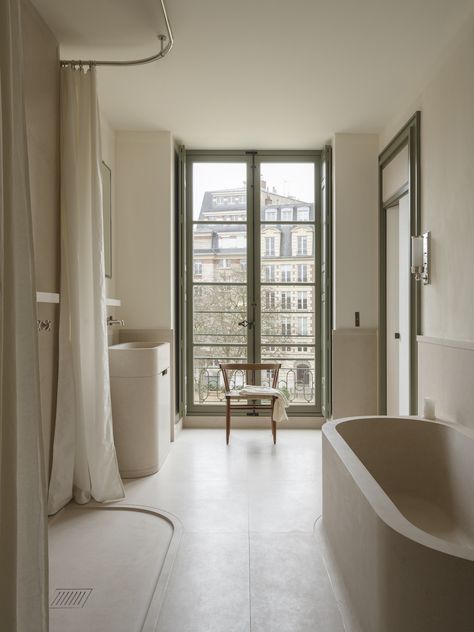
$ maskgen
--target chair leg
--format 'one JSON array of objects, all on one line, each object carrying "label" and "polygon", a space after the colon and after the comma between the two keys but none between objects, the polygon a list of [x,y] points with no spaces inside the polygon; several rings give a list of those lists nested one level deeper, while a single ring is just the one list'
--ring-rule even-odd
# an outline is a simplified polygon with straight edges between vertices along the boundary
[{"label": "chair leg", "polygon": [[230,400],[227,400],[226,405],[226,442],[227,446],[229,444],[230,430],[230,417],[231,413],[230,408]]},{"label": "chair leg", "polygon": [[272,400],[271,417],[272,433],[273,439],[273,443],[276,444],[276,423],[273,418],[274,412],[275,399]]}]

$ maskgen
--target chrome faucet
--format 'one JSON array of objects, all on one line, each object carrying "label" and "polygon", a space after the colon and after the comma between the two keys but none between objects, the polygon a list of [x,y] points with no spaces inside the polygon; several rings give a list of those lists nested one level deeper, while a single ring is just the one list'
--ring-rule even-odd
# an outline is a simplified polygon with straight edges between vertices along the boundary
[{"label": "chrome faucet", "polygon": [[107,318],[107,326],[119,325],[124,326],[125,326],[125,324],[124,320],[117,319],[113,319],[112,315]]}]

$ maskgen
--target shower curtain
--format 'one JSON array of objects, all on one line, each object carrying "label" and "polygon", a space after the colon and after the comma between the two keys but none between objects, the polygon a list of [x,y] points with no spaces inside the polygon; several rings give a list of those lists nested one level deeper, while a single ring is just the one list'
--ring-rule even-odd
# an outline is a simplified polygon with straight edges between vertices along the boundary
[{"label": "shower curtain", "polygon": [[44,470],[40,407],[39,376],[32,227],[23,85],[23,62],[19,0],[0,0],[0,7],[0,628],[9,632],[46,632],[48,628],[48,579],[46,489]]},{"label": "shower curtain", "polygon": [[95,68],[87,69],[66,67],[61,69],[61,286],[57,406],[52,471],[49,490],[48,512],[54,514],[73,498],[78,503],[86,503],[92,498],[98,501],[117,500],[125,496],[119,474],[113,439],[107,344],[102,202],[102,191],[100,175],[100,137]]}]

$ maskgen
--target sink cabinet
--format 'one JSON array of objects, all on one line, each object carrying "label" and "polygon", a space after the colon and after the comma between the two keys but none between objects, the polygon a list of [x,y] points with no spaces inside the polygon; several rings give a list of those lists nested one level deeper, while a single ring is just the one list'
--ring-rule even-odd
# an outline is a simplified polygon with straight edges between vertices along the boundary
[{"label": "sink cabinet", "polygon": [[157,472],[162,466],[169,452],[170,446],[170,343],[136,342],[127,342],[109,347],[109,361],[114,438],[120,474],[124,478],[134,478],[150,475]]}]

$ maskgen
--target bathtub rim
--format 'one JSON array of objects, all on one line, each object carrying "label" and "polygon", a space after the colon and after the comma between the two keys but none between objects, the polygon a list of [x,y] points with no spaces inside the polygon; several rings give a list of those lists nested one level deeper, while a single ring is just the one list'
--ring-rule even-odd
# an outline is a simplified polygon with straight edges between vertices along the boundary
[{"label": "bathtub rim", "polygon": [[[454,432],[458,432],[467,436],[474,441],[474,431],[458,424],[441,420],[428,420],[424,418],[415,416],[387,416],[376,415],[348,417],[329,421],[322,425],[322,432],[345,466],[348,472],[380,520],[400,535],[430,549],[465,560],[474,562],[474,548],[453,543],[428,533],[412,524],[400,511],[381,486],[373,477],[365,466],[342,436],[337,429],[338,425],[350,422],[360,422],[377,420],[382,423],[389,420],[395,421],[400,420],[416,423],[422,423],[440,425],[448,428]],[[324,503],[323,505],[323,525],[324,523]]]}]

